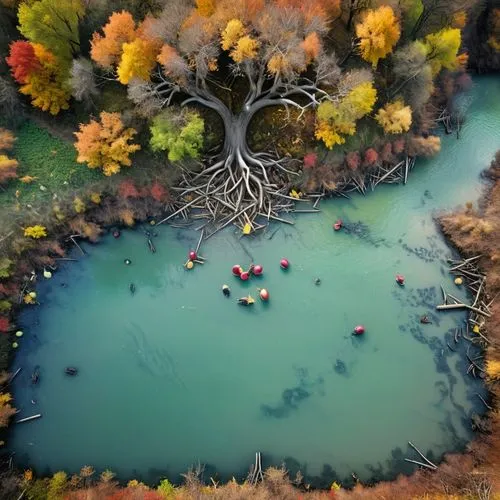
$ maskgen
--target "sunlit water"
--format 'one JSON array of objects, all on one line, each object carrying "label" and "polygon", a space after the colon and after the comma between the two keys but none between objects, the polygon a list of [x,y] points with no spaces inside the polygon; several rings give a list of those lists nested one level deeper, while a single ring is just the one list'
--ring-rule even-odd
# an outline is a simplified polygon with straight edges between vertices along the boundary
[{"label": "sunlit water", "polygon": [[[414,469],[403,458],[417,458],[407,446],[408,439],[437,459],[443,452],[462,448],[470,437],[470,415],[482,410],[475,392],[482,392],[481,383],[466,377],[465,341],[454,344],[453,331],[466,318],[462,312],[437,313],[433,307],[441,301],[440,284],[462,298],[465,292],[456,288],[447,272],[446,258],[452,255],[432,220],[434,213],[480,197],[482,185],[479,175],[500,145],[500,80],[481,78],[463,104],[470,107],[458,142],[455,136],[444,137],[440,156],[430,161],[419,160],[407,186],[381,186],[373,194],[321,203],[322,214],[297,216],[294,226],[276,225],[262,236],[241,238],[232,228],[208,241],[201,250],[208,263],[189,272],[181,266],[200,233],[161,226],[155,239],[157,254],[149,253],[142,231],[128,231],[117,241],[108,236],[99,246],[85,245],[88,256],[62,266],[51,281],[38,286],[40,306],[32,308],[21,317],[25,333],[13,367],[24,368],[15,383],[16,406],[21,410],[19,417],[42,413],[41,419],[14,427],[10,443],[19,464],[45,472],[63,469],[74,471],[87,464],[116,471],[123,478],[137,477],[152,481],[166,474],[174,480],[193,463],[205,463],[207,475],[242,475],[253,460],[255,451],[262,451],[265,465],[286,463],[292,472],[298,468],[319,486],[355,473],[363,480]],[[264,276],[245,284],[230,275],[232,264],[248,265],[252,261],[264,265]],[[258,301],[251,309],[238,306],[235,299],[249,293],[258,297],[257,287],[266,287],[272,296],[268,305]],[[357,229],[354,233],[334,232],[331,223],[340,217]],[[40,383],[32,387],[29,376],[36,365],[40,365]],[[367,331],[361,339],[350,334],[356,324],[365,324]],[[398,288],[393,277],[399,272],[407,277],[407,287]],[[287,273],[279,268],[279,260],[286,255],[292,264]],[[63,374],[68,364],[80,370],[75,378]],[[426,312],[434,324],[421,326],[418,318]],[[220,291],[224,282],[232,286],[229,300]],[[133,296],[128,289],[132,281],[138,288]],[[124,266],[124,258],[132,259],[132,266]]]}]

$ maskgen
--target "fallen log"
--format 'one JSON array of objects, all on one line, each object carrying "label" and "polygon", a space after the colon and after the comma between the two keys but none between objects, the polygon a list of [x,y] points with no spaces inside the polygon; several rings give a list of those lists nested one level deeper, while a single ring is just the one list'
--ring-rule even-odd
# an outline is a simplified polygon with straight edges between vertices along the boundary
[{"label": "fallen log", "polygon": [[40,418],[43,415],[41,414],[36,414],[31,416],[15,421],[17,422],[14,422],[17,424],[29,421]]},{"label": "fallen log", "polygon": [[491,315],[484,311],[475,307],[465,304],[461,303],[458,303],[454,304],[443,304],[436,306],[436,309],[439,310],[461,309],[468,309],[477,313],[478,314],[488,317],[492,316]]}]

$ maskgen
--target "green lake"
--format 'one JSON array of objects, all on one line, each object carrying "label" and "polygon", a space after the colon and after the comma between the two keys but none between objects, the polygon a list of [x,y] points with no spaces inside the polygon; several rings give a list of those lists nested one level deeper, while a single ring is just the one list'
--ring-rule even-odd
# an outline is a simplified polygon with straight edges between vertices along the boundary
[{"label": "green lake", "polygon": [[[9,445],[19,466],[31,466],[41,473],[63,469],[72,472],[87,464],[116,471],[120,478],[154,481],[166,475],[176,482],[191,464],[204,463],[207,476],[242,477],[260,450],[264,466],[285,462],[292,473],[299,468],[313,484],[327,486],[335,478],[342,481],[354,471],[363,481],[415,470],[403,457],[418,458],[406,445],[409,440],[438,461],[445,451],[462,449],[471,437],[470,414],[484,411],[475,393],[485,394],[480,381],[466,376],[465,342],[461,340],[450,352],[455,327],[464,325],[464,312],[437,313],[434,306],[441,302],[440,285],[462,298],[466,291],[454,286],[445,259],[453,255],[432,219],[437,212],[479,199],[483,185],[480,175],[500,145],[500,78],[480,77],[461,104],[469,110],[458,141],[454,135],[443,136],[441,155],[429,161],[418,160],[407,185],[385,185],[368,195],[322,202],[320,215],[297,215],[294,226],[276,225],[259,237],[242,237],[231,227],[204,243],[201,252],[208,262],[188,272],[183,267],[188,250],[196,246],[199,232],[159,225],[155,254],[150,254],[142,230],[123,232],[119,240],[107,235],[99,246],[85,245],[88,256],[63,264],[53,278],[38,285],[39,306],[27,308],[20,319],[25,333],[11,370],[23,368],[13,387],[20,418],[42,412],[43,418],[13,427]],[[264,275],[244,284],[231,275],[232,264],[249,265],[252,261],[264,265]],[[257,300],[252,308],[237,306],[236,299],[250,292]],[[258,300],[257,286],[268,288],[272,299],[266,305]],[[334,232],[331,225],[340,216],[352,230]],[[357,338],[350,334],[356,324],[366,325],[366,335]],[[38,364],[41,373],[39,385],[31,385],[31,373]],[[407,276],[404,289],[395,283],[396,272]],[[64,374],[66,365],[80,369],[76,378]],[[286,273],[278,264],[283,256],[292,262]],[[421,325],[418,318],[428,313],[434,324]],[[230,299],[220,292],[224,282],[232,288]],[[132,296],[129,283],[137,285]]]}]

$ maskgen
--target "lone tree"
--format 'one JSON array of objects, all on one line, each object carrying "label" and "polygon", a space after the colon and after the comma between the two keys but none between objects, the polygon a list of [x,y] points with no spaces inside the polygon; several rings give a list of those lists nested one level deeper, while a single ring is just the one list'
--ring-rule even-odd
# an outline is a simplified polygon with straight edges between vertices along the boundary
[{"label": "lone tree", "polygon": [[[149,115],[174,104],[183,106],[193,103],[209,108],[217,113],[223,122],[225,134],[223,147],[217,156],[208,159],[205,168],[199,173],[184,171],[179,196],[194,206],[203,206],[217,219],[238,219],[242,226],[259,215],[269,217],[276,214],[280,205],[287,202],[285,188],[297,174],[289,164],[293,160],[277,157],[271,152],[252,152],[247,142],[249,124],[257,112],[272,105],[298,109],[300,114],[327,101],[351,116],[359,117],[364,114],[351,109],[360,99],[347,99],[352,90],[368,89],[372,95],[371,74],[368,70],[354,70],[342,76],[334,54],[324,49],[323,39],[331,22],[340,15],[339,0],[196,0],[196,7],[189,6],[185,0],[172,1],[156,18],[147,18],[137,26],[130,15],[124,12],[112,15],[102,34],[95,33],[92,45],[92,57],[101,66],[116,72],[120,80],[128,83],[129,97]],[[248,92],[237,110],[229,107],[221,93],[230,92],[235,81],[241,78],[247,80]],[[144,47],[144,57],[133,56],[132,46],[137,53]],[[156,62],[150,57],[156,47]]]}]

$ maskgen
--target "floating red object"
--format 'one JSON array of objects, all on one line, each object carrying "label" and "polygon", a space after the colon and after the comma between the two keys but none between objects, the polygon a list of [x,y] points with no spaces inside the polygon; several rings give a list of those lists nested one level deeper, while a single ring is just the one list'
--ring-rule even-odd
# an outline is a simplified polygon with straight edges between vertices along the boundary
[{"label": "floating red object", "polygon": [[232,272],[234,276],[240,276],[242,272],[242,269],[240,265],[234,265],[232,268]]},{"label": "floating red object", "polygon": [[288,260],[289,259],[283,258],[280,262],[280,267],[283,269],[288,269],[290,264]]},{"label": "floating red object", "polygon": [[197,253],[195,251],[191,250],[188,255],[189,255],[189,260],[193,261],[197,259]]},{"label": "floating red object", "polygon": [[252,271],[254,275],[259,276],[263,274],[263,267],[260,265],[255,265]]},{"label": "floating red object", "polygon": [[342,228],[342,224],[343,224],[341,219],[338,219],[333,226],[335,231],[337,231],[341,229]]},{"label": "floating red object", "polygon": [[267,289],[261,289],[259,293],[260,297],[262,301],[268,301],[269,299],[269,293]]},{"label": "floating red object", "polygon": [[365,333],[365,327],[363,325],[359,325],[354,328],[354,332],[352,332],[356,335],[360,335],[364,333]]},{"label": "floating red object", "polygon": [[241,280],[246,281],[249,279],[249,273],[245,271],[244,271],[240,273],[240,276],[239,274]]},{"label": "floating red object", "polygon": [[403,275],[399,274],[397,274],[396,277],[396,282],[400,285],[404,285],[405,283],[405,277]]}]

